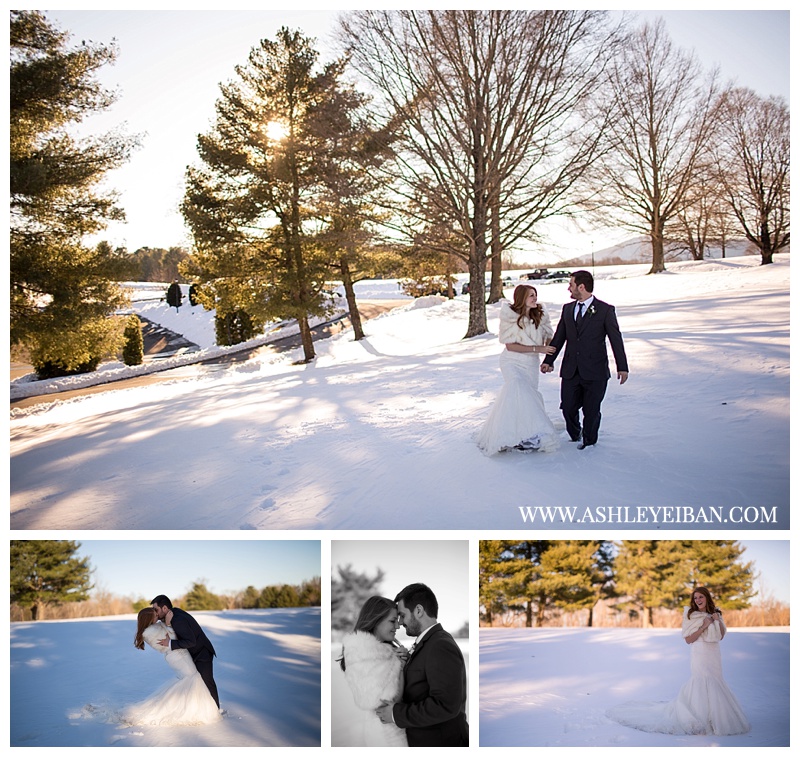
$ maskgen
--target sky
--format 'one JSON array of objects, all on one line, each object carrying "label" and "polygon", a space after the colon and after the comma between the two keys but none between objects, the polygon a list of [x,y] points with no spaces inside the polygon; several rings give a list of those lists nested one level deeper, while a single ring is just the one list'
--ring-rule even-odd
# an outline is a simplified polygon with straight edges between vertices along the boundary
[{"label": "sky", "polygon": [[81,540],[77,556],[89,558],[94,571],[92,580],[96,587],[119,596],[150,599],[158,594],[164,594],[172,598],[188,591],[194,582],[204,583],[211,592],[222,594],[244,590],[251,585],[258,589],[275,584],[299,585],[304,581],[321,576],[320,545],[319,540],[256,540],[250,539],[228,540],[163,539],[159,533],[156,538],[136,540]]},{"label": "sky", "polygon": [[[127,165],[109,175],[109,184],[122,193],[121,203],[127,214],[127,223],[111,225],[101,237],[132,251],[141,247],[189,246],[189,239],[178,210],[182,197],[185,167],[196,162],[196,136],[211,126],[220,82],[233,79],[235,66],[245,62],[250,49],[262,38],[273,38],[281,26],[299,30],[317,40],[323,62],[336,55],[331,36],[339,11],[304,10],[295,4],[295,10],[267,11],[87,11],[53,10],[46,14],[63,29],[71,31],[75,42],[85,39],[106,43],[116,38],[120,56],[115,64],[100,71],[101,80],[121,93],[118,101],[110,111],[86,122],[99,132],[123,126],[126,132],[142,135],[142,145]],[[765,95],[779,95],[789,100],[789,11],[648,11],[642,17],[664,16],[669,33],[678,46],[695,50],[706,69],[719,64],[724,80],[732,79]],[[621,235],[585,238],[577,242],[570,233],[570,244],[580,246],[579,253],[590,252],[590,246],[621,241]]]},{"label": "sky", "polygon": [[338,578],[336,568],[351,565],[354,570],[374,576],[379,568],[385,573],[380,591],[383,596],[394,598],[401,589],[410,584],[419,582],[427,584],[436,595],[439,605],[439,620],[445,629],[454,632],[470,619],[469,604],[469,540],[448,541],[419,539],[413,540],[337,540],[334,535],[331,545],[332,578]]}]

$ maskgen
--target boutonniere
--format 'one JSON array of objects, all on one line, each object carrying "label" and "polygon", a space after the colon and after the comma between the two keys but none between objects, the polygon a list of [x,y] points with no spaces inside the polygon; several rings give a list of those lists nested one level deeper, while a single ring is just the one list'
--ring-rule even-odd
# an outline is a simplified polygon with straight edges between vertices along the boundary
[{"label": "boutonniere", "polygon": [[587,313],[589,317],[590,316],[591,316],[596,312],[594,304],[592,304],[588,309]]}]

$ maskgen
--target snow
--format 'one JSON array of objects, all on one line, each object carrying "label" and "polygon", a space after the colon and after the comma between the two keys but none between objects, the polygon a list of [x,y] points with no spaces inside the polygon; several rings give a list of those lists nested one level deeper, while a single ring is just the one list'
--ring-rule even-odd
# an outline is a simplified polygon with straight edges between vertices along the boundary
[{"label": "snow", "polygon": [[45,621],[10,624],[10,745],[31,747],[98,746],[166,747],[177,746],[320,746],[320,608],[192,612],[218,651],[213,671],[225,717],[217,723],[201,726],[168,727],[125,727],[110,721],[106,715],[129,703],[145,699],[174,675],[160,654],[146,646],[144,652],[133,647],[137,616],[128,615],[68,621]]},{"label": "snow", "polygon": [[[489,333],[466,340],[468,298],[421,297],[365,322],[366,339],[355,343],[349,330],[316,343],[317,359],[309,365],[295,365],[303,353],[263,350],[248,360],[226,365],[191,365],[160,375],[170,380],[11,410],[11,528],[18,529],[376,529],[596,528],[781,529],[789,528],[789,255],[779,255],[775,264],[761,267],[755,256],[672,264],[667,273],[648,277],[646,265],[598,269],[595,294],[616,306],[632,372],[624,387],[612,378],[606,395],[598,446],[581,451],[565,440],[555,453],[482,455],[472,441],[499,390],[498,305],[487,306]],[[545,404],[557,428],[563,432],[557,373],[539,377]],[[540,297],[555,322],[568,295],[563,283],[538,284]],[[361,299],[398,297],[397,282],[362,283]],[[25,380],[12,383],[12,391],[37,391]]]},{"label": "snow", "polygon": [[789,628],[731,628],[721,645],[724,676],[752,725],[751,731],[744,735],[720,737],[645,733],[619,724],[604,716],[607,709],[628,700],[670,701],[690,677],[689,650],[677,629],[635,629],[563,628],[521,629],[481,628],[480,633],[480,746],[598,747],[789,746],[790,708]]}]

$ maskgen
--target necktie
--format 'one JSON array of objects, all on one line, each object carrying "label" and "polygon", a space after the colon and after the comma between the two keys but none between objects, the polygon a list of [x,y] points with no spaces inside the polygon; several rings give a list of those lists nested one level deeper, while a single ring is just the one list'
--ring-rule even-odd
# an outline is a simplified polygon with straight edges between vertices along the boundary
[{"label": "necktie", "polygon": [[583,310],[584,304],[585,303],[581,302],[578,305],[578,314],[576,318],[576,325],[580,325],[583,319]]}]

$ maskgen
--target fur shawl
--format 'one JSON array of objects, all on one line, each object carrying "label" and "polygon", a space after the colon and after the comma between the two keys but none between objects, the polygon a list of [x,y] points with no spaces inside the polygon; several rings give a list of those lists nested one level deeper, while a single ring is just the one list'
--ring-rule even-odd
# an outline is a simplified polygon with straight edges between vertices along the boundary
[{"label": "fur shawl", "polygon": [[[710,614],[701,612],[695,612],[689,617],[689,607],[684,608],[682,627],[682,636],[685,638],[697,632],[700,628],[705,618],[710,616]],[[724,631],[728,630],[721,618],[719,621],[708,626],[698,640],[709,642],[718,642],[722,640]]]},{"label": "fur shawl", "polygon": [[142,637],[145,642],[159,653],[167,654],[170,650],[171,645],[163,646],[157,643],[165,638],[174,639],[175,635],[174,631],[161,622],[158,621],[145,628],[142,633]]},{"label": "fur shawl", "polygon": [[357,706],[364,710],[375,710],[384,701],[395,702],[401,700],[403,675],[401,660],[395,654],[392,645],[380,641],[369,632],[356,631],[343,638],[343,653],[345,664],[345,676]]},{"label": "fur shawl", "polygon": [[538,329],[532,320],[526,317],[522,319],[522,329],[518,326],[517,322],[519,315],[513,310],[509,301],[502,300],[500,310],[499,341],[504,344],[515,343],[531,346],[541,346],[548,342],[554,336],[554,331],[546,309],[542,305],[543,315]]}]

